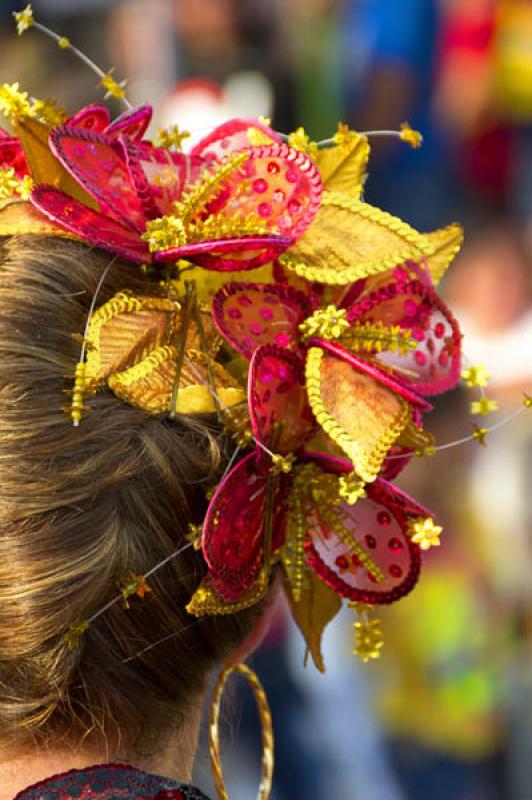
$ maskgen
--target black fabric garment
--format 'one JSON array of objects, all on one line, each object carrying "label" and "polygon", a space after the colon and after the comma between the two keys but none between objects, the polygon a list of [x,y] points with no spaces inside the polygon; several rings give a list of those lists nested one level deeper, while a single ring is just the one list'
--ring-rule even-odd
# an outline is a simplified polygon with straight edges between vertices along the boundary
[{"label": "black fabric garment", "polygon": [[14,800],[210,800],[200,790],[189,785],[185,785],[164,777],[146,773],[129,766],[117,764],[95,765],[81,770],[71,770],[62,774],[53,776],[30,787],[17,794]]}]

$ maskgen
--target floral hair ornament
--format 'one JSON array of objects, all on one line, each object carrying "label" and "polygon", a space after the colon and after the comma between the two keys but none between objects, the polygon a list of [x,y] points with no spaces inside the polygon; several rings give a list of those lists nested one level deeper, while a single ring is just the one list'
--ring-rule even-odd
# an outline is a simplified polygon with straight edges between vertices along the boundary
[{"label": "floral hair ornament", "polygon": [[[187,132],[160,130],[157,144],[146,139],[151,107],[131,108],[120,84],[83,56],[107,91],[127,106],[113,122],[105,106],[93,104],[68,117],[56,104],[30,98],[17,84],[0,86],[0,108],[11,121],[13,131],[0,134],[0,235],[45,233],[86,242],[114,254],[99,287],[117,256],[143,268],[148,280],[145,294],[124,290],[98,308],[96,292],[84,335],[69,414],[77,425],[87,411],[84,398],[108,389],[124,401],[156,415],[216,413],[238,445],[225,475],[212,494],[203,526],[143,576],[125,575],[113,600],[86,620],[73,623],[66,637],[74,646],[90,624],[117,601],[127,606],[151,591],[147,579],[166,562],[193,545],[202,550],[209,571],[187,606],[191,615],[231,613],[259,602],[267,593],[272,569],[282,569],[285,593],[317,667],[322,670],[321,633],[346,600],[355,610],[355,651],[365,660],[379,656],[382,645],[378,621],[367,616],[374,606],[394,602],[412,590],[420,574],[423,551],[439,544],[441,530],[430,511],[391,483],[414,455],[428,455],[464,440],[484,443],[491,428],[478,426],[457,442],[437,446],[423,424],[432,397],[453,388],[460,378],[481,393],[470,410],[482,415],[495,409],[484,391],[487,377],[480,364],[461,367],[461,335],[456,321],[435,288],[461,246],[462,232],[458,224],[424,235],[395,217],[364,202],[362,195],[371,135],[392,135],[416,148],[422,140],[406,123],[397,131],[358,133],[341,124],[331,139],[313,143],[301,128],[285,137],[261,120],[233,119],[216,128],[185,154],[179,147]],[[60,47],[80,53],[66,40],[36,22],[30,5],[15,15],[19,34],[33,26],[53,37]],[[527,394],[521,407],[511,418],[532,405]]]}]

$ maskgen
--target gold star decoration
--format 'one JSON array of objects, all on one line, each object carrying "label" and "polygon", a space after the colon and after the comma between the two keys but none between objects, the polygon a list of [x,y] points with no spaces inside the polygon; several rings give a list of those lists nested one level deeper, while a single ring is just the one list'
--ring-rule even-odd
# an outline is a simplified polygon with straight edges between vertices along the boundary
[{"label": "gold star decoration", "polygon": [[297,130],[288,135],[288,142],[289,146],[304,153],[312,157],[316,155],[318,151],[318,147],[317,142],[311,140],[301,125]]},{"label": "gold star decoration", "polygon": [[271,470],[272,474],[277,475],[282,473],[287,474],[291,472],[295,461],[295,456],[291,453],[284,456],[279,454],[272,455],[272,466]]},{"label": "gold star decoration", "polygon": [[55,100],[44,100],[34,99],[31,106],[32,116],[35,116],[39,121],[52,126],[60,125],[68,118],[64,108],[58,107]]},{"label": "gold star decoration", "polygon": [[13,197],[18,191],[20,183],[19,179],[16,176],[14,168],[2,169],[0,167],[0,200]]},{"label": "gold star decoration", "polygon": [[352,146],[359,136],[355,131],[351,130],[347,124],[339,122],[336,132],[332,138],[335,145],[345,148],[349,150]]},{"label": "gold star decoration", "polygon": [[304,340],[314,336],[329,340],[339,338],[346,329],[350,327],[346,318],[347,314],[346,309],[338,309],[333,305],[329,305],[328,307],[316,310],[312,315],[298,326]]},{"label": "gold star decoration", "polygon": [[490,413],[498,410],[499,406],[497,400],[492,400],[485,396],[482,396],[479,400],[471,402],[470,407],[470,413],[474,415],[482,415],[484,416]]},{"label": "gold star decoration", "polygon": [[524,395],[523,404],[525,408],[532,408],[532,396],[530,396],[526,393],[524,393]]},{"label": "gold star decoration", "polygon": [[366,619],[353,623],[355,637],[353,651],[365,664],[371,659],[377,659],[380,657],[382,648],[384,643],[380,620],[376,619],[370,620]]},{"label": "gold star decoration", "polygon": [[11,84],[4,84],[0,86],[0,111],[7,117],[12,118],[27,115],[32,116],[32,110],[29,98],[27,92],[20,91],[18,82]]},{"label": "gold star decoration", "polygon": [[420,517],[409,524],[409,531],[412,541],[420,546],[421,550],[427,550],[431,547],[440,545],[440,536],[444,528],[435,524],[433,519],[429,517]]},{"label": "gold star decoration", "polygon": [[61,36],[57,41],[58,46],[62,49],[68,49],[71,45],[71,43],[67,36]]},{"label": "gold star decoration", "polygon": [[79,645],[79,641],[82,636],[90,626],[90,623],[86,620],[79,621],[81,622],[71,624],[68,630],[63,637],[69,648],[70,649],[74,649]]},{"label": "gold star decoration", "polygon": [[28,174],[20,180],[16,191],[18,193],[22,200],[29,201],[34,185],[32,178]]},{"label": "gold star decoration", "polygon": [[167,249],[183,245],[186,241],[186,237],[185,228],[183,222],[180,218],[173,215],[167,215],[160,218],[148,221],[146,227],[146,233],[142,235],[143,240],[147,241],[151,252]]},{"label": "gold star decoration", "polygon": [[202,525],[197,525],[190,523],[188,527],[188,532],[185,537],[187,541],[191,542],[195,550],[197,551],[201,549],[202,529]]},{"label": "gold star decoration", "polygon": [[124,607],[128,609],[130,608],[129,599],[132,595],[136,595],[140,598],[143,599],[147,593],[152,592],[143,575],[138,575],[132,572],[118,582],[119,587],[124,601]]},{"label": "gold star decoration", "polygon": [[488,428],[478,426],[475,422],[472,435],[473,439],[483,446],[487,446],[486,438],[489,432]]},{"label": "gold star decoration", "polygon": [[364,498],[367,495],[364,488],[365,484],[354,472],[352,472],[339,478],[339,497],[345,500],[350,505],[354,505],[358,499]]},{"label": "gold star decoration", "polygon": [[492,376],[482,363],[477,365],[472,365],[461,372],[461,378],[465,381],[468,388],[479,387],[486,387],[489,379]]},{"label": "gold star decoration", "polygon": [[17,12],[13,12],[13,16],[16,22],[17,32],[18,36],[20,36],[34,24],[32,5],[30,3],[21,11]]},{"label": "gold star decoration", "polygon": [[423,142],[423,137],[421,133],[412,129],[407,121],[400,124],[400,139],[410,145],[414,149],[420,148]]},{"label": "gold star decoration", "polygon": [[431,457],[435,456],[437,451],[435,444],[427,444],[426,446],[419,448],[414,451],[414,455],[417,457],[425,457],[423,456]]},{"label": "gold star decoration", "polygon": [[191,135],[189,131],[182,130],[176,125],[175,125],[167,129],[159,129],[156,142],[157,147],[163,147],[169,149],[182,150],[183,141]]},{"label": "gold star decoration", "polygon": [[127,82],[125,80],[119,83],[113,78],[112,73],[113,70],[108,71],[110,72],[105,73],[101,79],[100,84],[102,87],[106,89],[105,99],[112,97],[119,99],[123,99],[125,96],[124,88]]}]

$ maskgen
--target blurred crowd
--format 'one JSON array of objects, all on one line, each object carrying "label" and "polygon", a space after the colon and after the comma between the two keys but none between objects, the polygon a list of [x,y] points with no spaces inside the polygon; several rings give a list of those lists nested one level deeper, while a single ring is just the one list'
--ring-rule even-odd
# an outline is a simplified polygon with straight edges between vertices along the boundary
[{"label": "blurred crowd", "polygon": [[[492,375],[488,394],[499,402],[501,417],[522,404],[523,391],[532,389],[532,0],[104,0],[35,0],[33,6],[40,19],[87,51],[105,70],[114,65],[117,78],[127,77],[130,101],[153,103],[160,125],[178,124],[198,138],[226,117],[266,115],[276,129],[288,132],[302,124],[313,139],[332,135],[339,119],[360,130],[397,128],[404,119],[424,134],[424,147],[415,151],[394,140],[375,140],[364,198],[426,231],[459,219],[465,226],[466,242],[444,285],[444,292],[464,327],[466,358],[485,365]],[[325,639],[326,677],[305,666],[304,644],[283,612],[254,662],[270,696],[277,739],[276,800],[532,800],[532,515],[526,493],[532,482],[532,418],[525,414],[488,437],[486,449],[475,442],[441,451],[433,459],[415,459],[399,484],[433,509],[444,528],[444,546],[426,556],[423,579],[413,595],[382,613],[386,644],[379,664],[362,665],[351,655],[351,615],[340,616]],[[71,110],[98,97],[95,77],[72,58],[32,31],[17,41],[9,14],[24,4],[3,0],[0,9],[0,81],[17,81],[34,96],[57,96]],[[255,797],[260,743],[251,699],[240,702],[240,691],[234,700],[233,741],[227,752],[228,783],[233,800]],[[470,432],[469,397],[460,389],[437,406],[429,425],[440,443],[458,439]],[[205,756],[198,761],[199,782],[209,790]]]}]

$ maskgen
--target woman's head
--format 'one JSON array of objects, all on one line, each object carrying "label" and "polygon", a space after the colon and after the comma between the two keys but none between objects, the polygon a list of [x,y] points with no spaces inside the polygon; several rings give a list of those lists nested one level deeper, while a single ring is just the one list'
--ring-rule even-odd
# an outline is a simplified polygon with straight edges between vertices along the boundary
[{"label": "woman's head", "polygon": [[[203,690],[207,674],[241,642],[252,627],[256,610],[196,621],[184,609],[203,575],[202,561],[191,548],[170,562],[150,578],[152,592],[143,600],[133,599],[130,611],[116,603],[89,628],[78,647],[70,650],[63,637],[70,625],[90,616],[117,593],[117,582],[129,573],[143,574],[183,543],[189,523],[200,523],[207,506],[205,495],[225,466],[226,444],[213,420],[179,416],[175,422],[139,411],[106,391],[90,400],[91,410],[76,429],[65,414],[80,346],[73,336],[83,328],[96,285],[110,257],[76,242],[35,236],[0,239],[0,719],[3,746],[20,747],[36,741],[74,743],[85,737],[95,746],[105,739],[122,740],[127,748],[140,752],[171,735]],[[121,288],[146,289],[146,280],[136,267],[115,263],[109,272],[99,300],[103,302]]]}]

